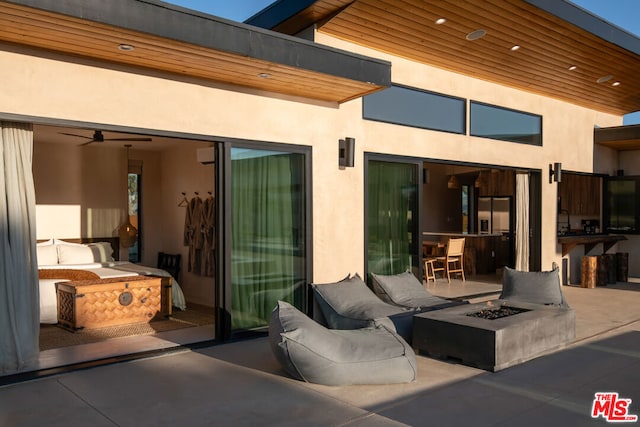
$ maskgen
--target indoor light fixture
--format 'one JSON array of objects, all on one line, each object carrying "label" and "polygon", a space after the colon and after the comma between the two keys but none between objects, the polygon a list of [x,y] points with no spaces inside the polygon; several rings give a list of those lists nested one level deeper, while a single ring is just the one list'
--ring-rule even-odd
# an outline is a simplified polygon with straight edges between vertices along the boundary
[{"label": "indoor light fixture", "polygon": [[569,72],[570,71],[573,71],[577,69],[577,66],[576,65],[572,65],[568,67]]},{"label": "indoor light fixture", "polygon": [[440,18],[435,21],[435,22],[437,25],[441,25],[445,23],[446,21],[446,19],[444,18]]},{"label": "indoor light fixture", "polygon": [[618,81],[616,81],[612,83],[612,87],[613,86],[615,87],[620,85],[621,83]]},{"label": "indoor light fixture", "polygon": [[451,175],[447,183],[447,188],[450,189],[456,189],[460,188],[460,184],[456,176],[455,175]]},{"label": "indoor light fixture", "polygon": [[132,45],[128,44],[119,44],[118,49],[122,51],[132,51],[136,48]]},{"label": "indoor light fixture", "polygon": [[511,47],[510,50],[512,51],[516,51],[520,49],[520,46],[519,45],[515,45]]},{"label": "indoor light fixture", "polygon": [[557,182],[561,182],[561,176],[562,166],[560,162],[556,162],[552,164],[549,164],[549,183]]},{"label": "indoor light fixture", "polygon": [[264,72],[258,74],[258,77],[266,79],[271,77],[271,74]]}]

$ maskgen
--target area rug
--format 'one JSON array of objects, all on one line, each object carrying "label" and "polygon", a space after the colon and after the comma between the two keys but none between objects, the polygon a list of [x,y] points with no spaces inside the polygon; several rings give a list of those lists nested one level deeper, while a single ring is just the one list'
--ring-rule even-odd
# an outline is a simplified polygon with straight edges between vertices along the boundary
[{"label": "area rug", "polygon": [[72,332],[55,325],[40,325],[40,351],[82,344],[94,343],[108,339],[141,335],[151,335],[156,333],[198,326],[214,324],[214,312],[213,308],[190,303],[186,311],[175,310],[169,319],[153,321],[149,323],[138,323]]},{"label": "area rug", "polygon": [[82,344],[94,343],[108,339],[140,335],[149,335],[161,332],[197,326],[192,323],[180,320],[161,320],[148,323],[139,323],[86,330],[81,330],[74,332],[69,331],[55,325],[41,325],[40,332],[40,351]]},{"label": "area rug", "polygon": [[194,324],[199,326],[213,324],[215,320],[213,308],[201,306],[190,303],[187,311],[174,310],[170,318],[177,321],[182,321]]}]

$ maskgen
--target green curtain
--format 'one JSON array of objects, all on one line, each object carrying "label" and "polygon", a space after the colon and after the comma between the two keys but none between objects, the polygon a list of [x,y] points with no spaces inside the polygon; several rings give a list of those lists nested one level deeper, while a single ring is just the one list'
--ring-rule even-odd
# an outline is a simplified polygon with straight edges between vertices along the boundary
[{"label": "green curtain", "polygon": [[417,231],[417,201],[416,166],[411,164],[375,161],[370,161],[368,169],[368,206],[367,210],[368,220],[368,273],[373,273],[387,275],[397,274],[412,269],[416,253],[414,236]]},{"label": "green curtain", "polygon": [[278,300],[284,300],[301,309],[304,303],[306,278],[305,265],[304,156],[300,154],[241,149],[232,149],[232,225],[231,288],[232,296],[232,330],[267,327],[271,312]]}]

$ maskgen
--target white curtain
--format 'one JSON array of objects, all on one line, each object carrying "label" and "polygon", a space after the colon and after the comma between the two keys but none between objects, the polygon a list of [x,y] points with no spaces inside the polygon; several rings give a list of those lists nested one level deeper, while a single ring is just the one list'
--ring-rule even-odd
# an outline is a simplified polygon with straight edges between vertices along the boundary
[{"label": "white curtain", "polygon": [[31,124],[0,122],[0,163],[2,167],[0,174],[0,372],[4,374],[17,371],[36,361],[39,353],[39,294],[35,239],[35,194],[32,171],[33,133]]},{"label": "white curtain", "polygon": [[516,173],[516,234],[515,238],[516,260],[515,266],[516,270],[525,271],[529,271],[529,249],[530,245],[529,232],[529,173]]}]

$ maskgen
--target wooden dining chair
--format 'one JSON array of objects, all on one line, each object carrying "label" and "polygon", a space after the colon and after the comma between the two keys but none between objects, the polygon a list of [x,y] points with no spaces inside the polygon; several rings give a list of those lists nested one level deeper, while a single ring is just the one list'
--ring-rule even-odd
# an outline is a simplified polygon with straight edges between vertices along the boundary
[{"label": "wooden dining chair", "polygon": [[[434,283],[437,280],[435,275],[436,269],[435,263],[436,259],[434,258],[425,258],[424,261],[424,266],[425,282],[428,284],[431,279]],[[438,270],[442,270],[444,269],[440,269]]]},{"label": "wooden dining chair", "polygon": [[463,282],[465,281],[464,270],[464,254],[465,238],[450,238],[448,241],[445,255],[441,257],[436,258],[436,262],[440,265],[435,270],[442,270],[446,271],[447,277],[450,284],[451,279],[451,274],[461,274]]},{"label": "wooden dining chair", "polygon": [[179,280],[178,276],[180,272],[181,266],[181,254],[170,254],[159,251],[157,261],[157,268],[167,271],[175,280]]}]

